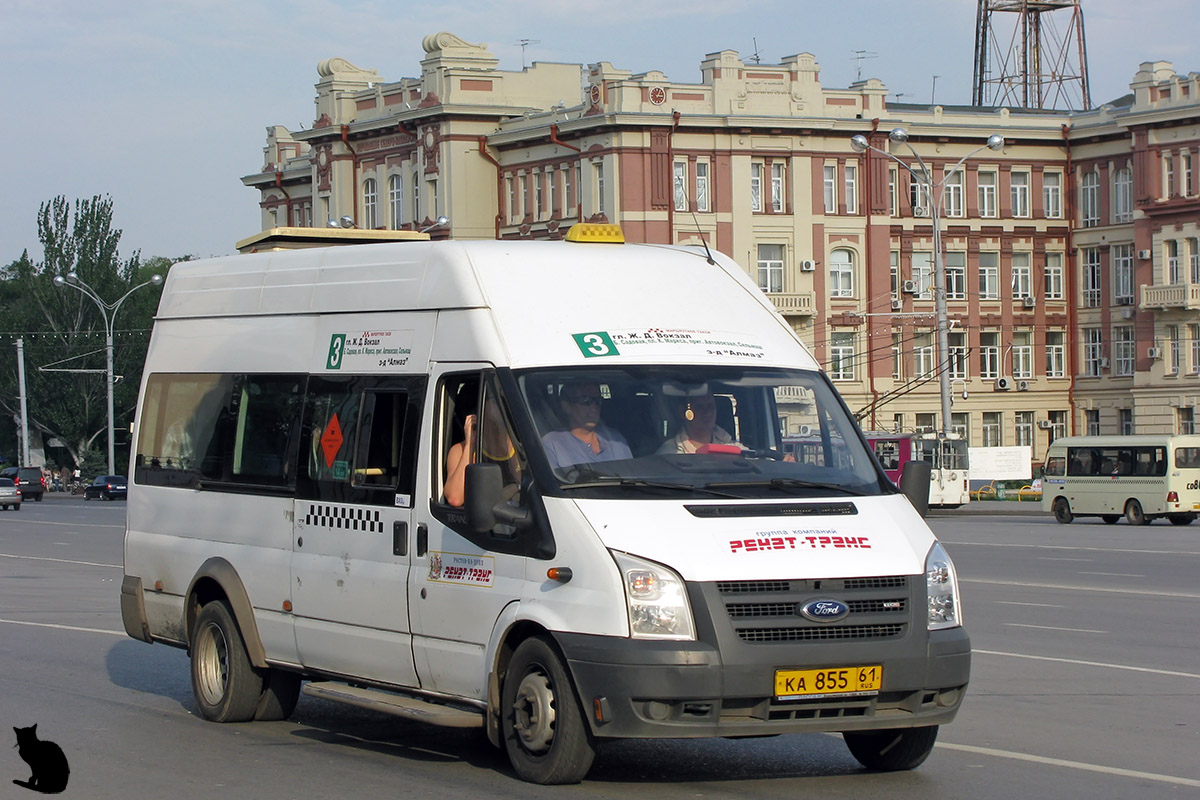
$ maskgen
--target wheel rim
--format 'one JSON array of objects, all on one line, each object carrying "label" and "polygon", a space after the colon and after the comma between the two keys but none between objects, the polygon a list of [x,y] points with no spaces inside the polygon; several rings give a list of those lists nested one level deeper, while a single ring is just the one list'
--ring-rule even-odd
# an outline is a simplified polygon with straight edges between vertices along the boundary
[{"label": "wheel rim", "polygon": [[198,685],[207,703],[214,706],[218,705],[224,697],[228,681],[228,644],[223,632],[219,626],[210,623],[201,632],[197,645]]},{"label": "wheel rim", "polygon": [[1143,512],[1140,504],[1136,501],[1131,501],[1128,508],[1127,513],[1131,521],[1139,523],[1143,520]]},{"label": "wheel rim", "polygon": [[531,669],[522,679],[513,702],[513,727],[523,748],[534,754],[541,754],[547,752],[553,743],[555,718],[554,691],[546,675],[540,671]]}]

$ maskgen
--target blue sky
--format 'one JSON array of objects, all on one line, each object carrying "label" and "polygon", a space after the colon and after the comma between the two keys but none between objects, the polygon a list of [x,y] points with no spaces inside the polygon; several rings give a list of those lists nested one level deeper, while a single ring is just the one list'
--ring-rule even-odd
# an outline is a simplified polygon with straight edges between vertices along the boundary
[{"label": "blue sky", "polygon": [[[486,42],[505,70],[522,68],[521,40],[530,40],[525,59],[588,64],[601,60],[636,73],[658,68],[674,81],[697,82],[703,55],[728,48],[771,64],[800,51],[815,54],[826,87],[847,87],[855,78],[855,50],[876,54],[861,62],[863,78],[877,77],[904,102],[929,102],[935,74],[937,103],[966,104],[971,93],[976,0],[860,0],[856,3],[803,0],[607,0],[599,7],[551,0],[410,2],[320,0],[0,0],[0,69],[5,77],[6,118],[0,204],[0,264],[10,263],[26,248],[35,260],[42,258],[34,224],[39,203],[60,194],[72,199],[106,193],[114,198],[117,227],[123,228],[122,255],[208,256],[231,252],[236,241],[258,231],[257,192],[243,187],[238,178],[259,169],[267,125],[311,125],[317,62],[338,55],[389,80],[418,75],[424,35],[447,30],[471,42]],[[1083,0],[1093,101],[1097,104],[1122,96],[1141,61],[1168,60],[1181,74],[1200,70],[1200,4],[1193,0]]]}]

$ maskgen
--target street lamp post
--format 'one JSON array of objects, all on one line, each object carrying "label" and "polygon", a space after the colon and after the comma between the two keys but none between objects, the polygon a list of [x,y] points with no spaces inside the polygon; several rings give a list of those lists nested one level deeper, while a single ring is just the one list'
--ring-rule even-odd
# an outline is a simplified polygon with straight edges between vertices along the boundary
[{"label": "street lamp post", "polygon": [[107,471],[110,475],[115,473],[114,411],[114,324],[116,313],[125,300],[137,290],[148,285],[160,285],[163,280],[161,275],[155,274],[147,281],[133,287],[114,303],[107,303],[102,300],[93,288],[71,271],[66,276],[58,275],[54,277],[53,282],[56,287],[69,286],[79,291],[93,301],[101,311],[105,324],[106,346],[107,431],[108,444],[107,451]]},{"label": "street lamp post", "polygon": [[936,182],[931,169],[908,141],[908,131],[898,126],[889,133],[888,138],[892,143],[905,145],[916,161],[916,168],[893,154],[870,145],[866,137],[860,134],[851,138],[851,147],[857,152],[873,151],[894,161],[910,173],[919,188],[919,194],[929,202],[934,252],[935,307],[937,322],[937,338],[941,408],[941,438],[948,438],[950,431],[951,390],[948,336],[949,329],[946,302],[945,274],[941,232],[941,208],[945,186],[966,160],[985,149],[1000,151],[1006,142],[1000,134],[991,134],[985,143],[965,155]]}]

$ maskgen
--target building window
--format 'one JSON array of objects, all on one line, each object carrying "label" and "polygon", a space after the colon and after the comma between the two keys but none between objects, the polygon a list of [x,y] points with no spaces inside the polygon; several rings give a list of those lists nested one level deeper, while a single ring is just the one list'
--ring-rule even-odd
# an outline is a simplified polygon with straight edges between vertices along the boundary
[{"label": "building window", "polygon": [[601,214],[605,213],[606,202],[605,197],[606,193],[605,188],[605,175],[603,162],[596,160],[593,164],[593,169],[595,192],[595,214]]},{"label": "building window", "polygon": [[1047,252],[1044,273],[1044,283],[1045,299],[1063,300],[1064,283],[1063,260],[1063,254]]},{"label": "building window", "polygon": [[1014,252],[1012,256],[1012,298],[1016,300],[1032,296],[1031,273],[1032,254],[1027,252]]},{"label": "building window", "polygon": [[521,220],[521,216],[519,212],[519,207],[517,191],[517,180],[511,176],[506,178],[506,192],[508,199],[508,220],[509,224],[518,224]]},{"label": "building window", "polygon": [[980,172],[978,176],[979,184],[978,188],[979,202],[979,212],[981,217],[992,218],[998,216],[997,199],[997,172]]},{"label": "building window", "polygon": [[689,210],[687,187],[687,162],[683,161],[676,161],[673,165],[673,186],[674,210],[684,212]]},{"label": "building window", "polygon": [[914,351],[914,377],[923,378],[932,375],[936,366],[934,355],[934,335],[930,333],[923,333],[915,336],[913,341]]},{"label": "building window", "polygon": [[560,198],[558,188],[558,169],[553,167],[547,169],[545,173],[545,177],[547,184],[547,194],[548,216],[552,217],[561,216],[560,209]]},{"label": "building window", "polygon": [[572,179],[574,171],[571,165],[566,165],[562,170],[563,176],[564,216],[574,216],[574,211],[577,205],[577,201],[574,195],[575,184]]},{"label": "building window", "polygon": [[784,165],[778,161],[771,164],[771,193],[772,211],[776,213],[784,213],[784,194],[785,190],[784,179]]},{"label": "building window", "polygon": [[937,416],[935,413],[925,412],[915,414],[916,430],[917,433],[932,433],[936,430]]},{"label": "building window", "polygon": [[949,357],[949,374],[952,379],[966,379],[968,375],[968,366],[967,362],[968,350],[965,332],[954,332],[948,334]]},{"label": "building window", "polygon": [[1114,271],[1114,300],[1117,305],[1132,305],[1134,300],[1133,279],[1134,272],[1133,247],[1130,243],[1121,245],[1113,245],[1110,250]]},{"label": "building window", "polygon": [[1135,367],[1135,341],[1134,330],[1132,326],[1124,325],[1113,328],[1113,375],[1118,376],[1133,376]]},{"label": "building window", "polygon": [[1056,439],[1066,436],[1067,432],[1067,411],[1049,411],[1047,415],[1051,425],[1049,433],[1049,443],[1053,443]]},{"label": "building window", "polygon": [[851,250],[845,249],[835,249],[830,255],[829,263],[830,267],[830,297],[852,297],[854,293],[854,256]]},{"label": "building window", "polygon": [[979,257],[979,299],[984,300],[999,300],[999,252],[980,252]]},{"label": "building window", "polygon": [[1167,344],[1167,361],[1166,370],[1168,375],[1178,375],[1181,369],[1182,361],[1182,343],[1180,337],[1180,330],[1178,325],[1166,325],[1164,331]]},{"label": "building window", "polygon": [[1045,373],[1047,378],[1062,378],[1066,376],[1065,367],[1065,333],[1061,331],[1046,331],[1046,354]]},{"label": "building window", "polygon": [[1034,424],[1034,411],[1017,411],[1015,414],[1015,444],[1018,446],[1033,446]]},{"label": "building window", "polygon": [[1080,202],[1081,224],[1085,228],[1098,226],[1100,222],[1099,197],[1099,175],[1094,171],[1083,173],[1080,184]]},{"label": "building window", "polygon": [[762,193],[764,165],[760,162],[752,162],[751,167],[750,187],[751,197],[751,208],[753,212],[763,212],[763,200]]},{"label": "building window", "polygon": [[390,227],[394,230],[400,229],[403,224],[403,200],[404,200],[402,176],[395,174],[389,177],[389,210],[391,219],[391,223]]},{"label": "building window", "polygon": [[854,380],[854,332],[834,332],[830,349],[830,365],[829,372],[831,380]]},{"label": "building window", "polygon": [[757,249],[758,253],[757,268],[758,282],[759,286],[764,292],[775,293],[783,293],[784,271],[784,244],[759,244]]},{"label": "building window", "polygon": [[1161,158],[1163,175],[1163,199],[1170,199],[1176,195],[1176,179],[1173,156],[1169,153],[1163,153]]},{"label": "building window", "polygon": [[1047,218],[1062,218],[1062,173],[1054,172],[1043,173],[1043,195],[1044,213]]},{"label": "building window", "polygon": [[892,375],[893,379],[899,379],[903,377],[903,354],[905,350],[904,343],[904,336],[900,333],[893,333],[891,346],[892,356]]},{"label": "building window", "polygon": [[1195,194],[1195,188],[1193,180],[1192,157],[1191,151],[1186,150],[1181,153],[1182,184],[1183,196],[1190,197]]},{"label": "building window", "polygon": [[1196,431],[1195,424],[1194,411],[1194,407],[1181,407],[1177,409],[1177,433],[1181,435],[1193,435]]},{"label": "building window", "polygon": [[414,223],[418,223],[423,219],[420,215],[421,204],[420,203],[420,190],[419,173],[415,170],[412,174],[412,217]]},{"label": "building window", "polygon": [[982,445],[986,447],[995,447],[1002,446],[1003,412],[988,412],[984,411],[982,418]]},{"label": "building window", "polygon": [[969,414],[964,412],[960,413],[956,412],[951,414],[951,432],[960,436],[965,440],[969,442]]},{"label": "building window", "polygon": [[1101,362],[1103,350],[1103,339],[1102,330],[1094,327],[1082,329],[1083,343],[1084,377],[1099,377],[1101,373]]},{"label": "building window", "polygon": [[1012,374],[1014,378],[1027,379],[1033,377],[1033,359],[1032,334],[1027,331],[1013,333],[1012,358]]},{"label": "building window", "polygon": [[928,251],[913,251],[912,256],[912,278],[916,284],[917,290],[913,299],[927,300],[933,298],[933,254]]},{"label": "building window", "polygon": [[964,180],[963,171],[959,169],[947,176],[944,183],[943,196],[945,215],[949,217],[961,217],[965,215],[964,204]]},{"label": "building window", "polygon": [[378,203],[378,198],[377,181],[373,178],[368,178],[363,183],[363,228],[370,230],[375,229],[378,225],[377,219]]},{"label": "building window", "polygon": [[1178,285],[1182,282],[1181,278],[1183,273],[1179,250],[1179,241],[1171,239],[1166,241],[1166,247],[1165,282],[1170,285]]},{"label": "building window", "polygon": [[1093,436],[1101,435],[1100,422],[1100,413],[1098,409],[1087,409],[1085,412],[1086,435]]},{"label": "building window", "polygon": [[1010,187],[1011,191],[1012,213],[1013,217],[1030,217],[1030,174],[1026,172],[1012,172]]},{"label": "building window", "polygon": [[847,164],[844,169],[845,201],[847,214],[853,214],[857,213],[857,166],[852,164]]},{"label": "building window", "polygon": [[711,211],[710,200],[709,162],[705,161],[696,161],[696,210],[700,212],[707,212]]},{"label": "building window", "polygon": [[890,290],[891,298],[894,302],[900,299],[900,288],[899,265],[900,255],[899,251],[891,250],[889,254],[890,266]]},{"label": "building window", "polygon": [[891,167],[888,173],[888,212],[890,217],[894,217],[898,216],[899,203],[898,186],[899,177],[897,168]]},{"label": "building window", "polygon": [[[1120,224],[1132,221],[1133,204],[1132,199],[1132,172],[1130,168],[1124,167],[1116,171],[1114,178],[1114,220]],[[1099,213],[1097,208],[1095,215],[1097,219],[1096,224],[1098,224]]]},{"label": "building window", "polygon": [[1189,261],[1189,279],[1192,284],[1200,284],[1200,238],[1193,237],[1188,239]]},{"label": "building window", "polygon": [[966,299],[966,253],[962,251],[951,251],[944,254],[944,264],[946,287],[946,299]]},{"label": "building window", "polygon": [[1135,431],[1133,416],[1133,410],[1129,408],[1118,409],[1119,426],[1121,435],[1133,435]]},{"label": "building window", "polygon": [[926,217],[930,216],[930,199],[928,189],[926,185],[916,180],[910,182],[909,189],[910,203],[915,217]]},{"label": "building window", "polygon": [[994,379],[1000,376],[1000,334],[996,332],[981,332],[979,352],[980,378]]},{"label": "building window", "polygon": [[541,172],[535,172],[532,176],[534,187],[534,210],[536,219],[544,219],[546,215],[545,203],[544,174]]},{"label": "building window", "polygon": [[1200,323],[1192,323],[1188,325],[1190,344],[1190,351],[1191,355],[1189,373],[1192,374],[1200,374]]},{"label": "building window", "polygon": [[1080,250],[1083,256],[1082,271],[1082,291],[1084,307],[1099,307],[1101,302],[1101,275],[1100,252],[1098,248],[1088,248]]}]

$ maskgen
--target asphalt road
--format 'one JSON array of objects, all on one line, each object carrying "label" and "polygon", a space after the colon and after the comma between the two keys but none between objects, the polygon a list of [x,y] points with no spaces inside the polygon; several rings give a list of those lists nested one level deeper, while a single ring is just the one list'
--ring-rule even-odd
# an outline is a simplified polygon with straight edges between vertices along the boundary
[{"label": "asphalt road", "polygon": [[[939,514],[930,522],[955,559],[964,585],[966,619],[975,649],[971,689],[957,721],[945,727],[927,764],[910,773],[874,774],[861,769],[836,735],[809,735],[750,740],[625,742],[603,745],[587,781],[579,787],[538,787],[521,783],[479,733],[446,731],[304,697],[289,722],[217,726],[196,717],[184,652],[125,638],[118,613],[124,505],[50,496],[17,512],[0,512],[0,733],[37,723],[40,737],[58,742],[71,762],[71,780],[64,798],[205,797],[233,792],[262,798],[373,797],[626,797],[653,792],[656,797],[973,798],[1179,798],[1200,796],[1200,644],[1196,620],[1200,615],[1200,523],[1181,528],[1161,522],[1141,528],[1078,521],[1066,527],[1033,513]],[[35,796],[9,781],[29,777],[16,749],[0,745],[0,799]]]}]

